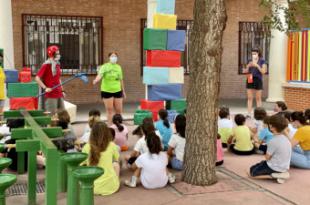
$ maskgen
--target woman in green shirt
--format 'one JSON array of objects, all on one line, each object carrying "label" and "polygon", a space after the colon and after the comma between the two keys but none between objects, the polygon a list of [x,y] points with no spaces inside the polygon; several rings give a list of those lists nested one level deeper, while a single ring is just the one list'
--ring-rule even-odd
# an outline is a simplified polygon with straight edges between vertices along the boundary
[{"label": "woman in green shirt", "polygon": [[101,96],[103,100],[107,113],[108,124],[112,124],[112,120],[113,114],[122,114],[123,106],[123,98],[127,98],[126,97],[123,80],[123,75],[121,65],[117,64],[118,56],[116,52],[109,53],[109,58],[110,62],[104,64],[100,68],[96,77],[93,82],[94,85],[98,83],[101,79]]}]

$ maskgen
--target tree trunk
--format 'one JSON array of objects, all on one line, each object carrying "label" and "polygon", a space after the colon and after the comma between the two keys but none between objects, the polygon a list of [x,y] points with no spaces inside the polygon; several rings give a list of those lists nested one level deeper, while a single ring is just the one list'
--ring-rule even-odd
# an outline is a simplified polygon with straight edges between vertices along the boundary
[{"label": "tree trunk", "polygon": [[220,75],[222,48],[222,38],[226,23],[226,10],[224,0],[196,0],[194,8],[194,21],[193,30],[190,37],[190,85],[187,99],[188,103],[187,114],[186,143],[184,161],[184,169],[183,180],[187,183],[194,185],[204,186],[213,184],[217,181],[215,172],[216,152],[217,123],[218,115],[218,101],[220,81]]}]

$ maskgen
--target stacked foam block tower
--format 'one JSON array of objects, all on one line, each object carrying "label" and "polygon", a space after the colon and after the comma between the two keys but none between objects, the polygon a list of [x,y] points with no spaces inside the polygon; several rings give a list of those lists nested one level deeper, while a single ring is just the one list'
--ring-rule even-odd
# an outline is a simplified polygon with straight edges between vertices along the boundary
[{"label": "stacked foam block tower", "polygon": [[[148,0],[148,12],[147,27],[144,31],[143,36],[143,47],[146,53],[146,65],[143,69],[143,82],[146,86],[146,99],[142,100],[140,106],[142,110],[147,110],[152,112],[155,122],[158,118],[158,111],[163,108],[165,108],[165,101],[172,102],[168,104],[172,105],[174,101],[178,101],[183,98],[182,93],[182,89],[184,81],[184,69],[181,65],[181,55],[185,48],[185,39],[186,35],[184,30],[176,30],[177,22],[177,17],[175,14],[175,0]],[[174,115],[177,113],[170,110],[170,114]],[[169,109],[174,108],[171,105]],[[185,102],[185,99],[180,101]]]},{"label": "stacked foam block tower", "polygon": [[303,31],[297,32],[291,32],[289,33],[288,42],[288,48],[287,69],[287,81],[308,82],[310,82],[310,29],[304,29]]},{"label": "stacked foam block tower", "polygon": [[[11,82],[13,81],[8,82],[7,91],[7,95],[9,99],[10,103],[10,110],[26,109],[27,110],[34,110],[38,109],[38,84],[35,82],[31,82],[31,72],[28,68],[24,68],[20,73],[19,71],[18,78],[19,82]],[[16,79],[16,76],[13,78]]]}]

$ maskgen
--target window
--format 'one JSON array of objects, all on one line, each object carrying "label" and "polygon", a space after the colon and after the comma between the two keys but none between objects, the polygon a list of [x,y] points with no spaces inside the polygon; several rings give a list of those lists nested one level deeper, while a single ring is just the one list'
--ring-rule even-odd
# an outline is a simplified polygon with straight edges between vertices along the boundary
[{"label": "window", "polygon": [[[189,74],[190,70],[189,65],[189,39],[193,24],[193,20],[177,20],[177,30],[185,30],[186,32],[186,39],[185,41],[186,43],[184,52],[182,52],[181,59],[181,66],[185,67],[184,68],[184,72],[185,74]],[[141,19],[141,76],[143,73],[143,66],[145,65],[146,59],[146,53],[143,49],[143,31],[147,26],[147,20],[145,19]]]},{"label": "window", "polygon": [[102,41],[102,17],[88,17],[66,16],[55,16],[33,15],[24,14],[22,17],[23,19],[23,65],[31,68],[33,74],[35,74],[47,58],[46,49],[49,45],[57,45],[60,47],[61,55],[62,56],[60,61],[63,74],[73,74],[79,72],[84,72],[88,74],[95,74],[98,65],[102,64],[103,61],[102,56],[103,52]]},{"label": "window", "polygon": [[268,64],[269,56],[270,39],[271,35],[270,28],[268,25],[261,22],[239,22],[239,60],[238,73],[242,75],[242,69],[245,68],[248,62],[252,57],[251,56],[251,49],[255,47],[259,48],[261,50],[262,56],[266,61]]}]

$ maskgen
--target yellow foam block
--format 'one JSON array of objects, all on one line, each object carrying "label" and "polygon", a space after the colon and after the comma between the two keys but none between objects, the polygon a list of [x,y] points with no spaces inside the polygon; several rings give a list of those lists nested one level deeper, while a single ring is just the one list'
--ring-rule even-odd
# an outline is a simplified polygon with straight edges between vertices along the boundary
[{"label": "yellow foam block", "polygon": [[153,23],[153,27],[156,29],[169,29],[176,30],[177,21],[177,17],[176,15],[160,14],[155,14],[154,16]]},{"label": "yellow foam block", "polygon": [[184,84],[184,69],[183,67],[180,67],[176,68],[169,68],[169,78],[168,82],[172,84]]}]

